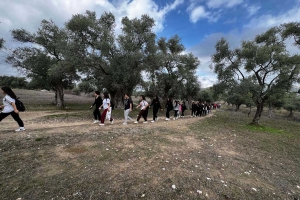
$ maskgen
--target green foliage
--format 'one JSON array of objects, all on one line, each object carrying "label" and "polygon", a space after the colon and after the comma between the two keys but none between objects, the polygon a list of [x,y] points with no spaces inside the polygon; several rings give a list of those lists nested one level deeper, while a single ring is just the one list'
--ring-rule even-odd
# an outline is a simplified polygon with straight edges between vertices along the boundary
[{"label": "green foliage", "polygon": [[21,77],[7,76],[0,76],[0,86],[8,86],[12,88],[18,88],[23,89],[27,87],[27,82],[25,77]]},{"label": "green foliage", "polygon": [[157,42],[157,52],[155,56],[153,56],[154,60],[147,69],[151,80],[145,88],[148,88],[148,94],[152,96],[157,95],[165,98],[167,97],[183,99],[187,98],[190,100],[196,97],[200,89],[200,84],[197,79],[195,71],[200,63],[197,57],[192,54],[182,54],[185,49],[178,36],[176,35],[167,40],[166,38],[160,38]]},{"label": "green foliage", "polygon": [[26,75],[34,80],[32,86],[42,86],[48,88],[50,87],[57,92],[56,98],[57,106],[64,108],[64,95],[63,90],[73,84],[73,81],[78,80],[77,67],[74,61],[74,56],[72,52],[73,45],[72,47],[68,38],[68,32],[64,29],[58,28],[53,21],[42,20],[40,27],[36,33],[30,33],[24,29],[12,30],[12,35],[14,39],[25,44],[27,43],[32,45],[24,45],[23,47],[19,47],[13,50],[12,54],[7,57],[7,62],[13,66],[23,71]]},{"label": "green foliage", "polygon": [[[256,36],[254,40],[248,41],[242,41],[241,46],[238,48],[231,50],[227,41],[223,38],[215,44],[216,52],[212,57],[214,72],[217,74],[219,82],[214,91],[217,91],[221,88],[226,88],[226,91],[231,95],[231,100],[241,103],[243,102],[241,97],[245,97],[245,92],[250,95],[257,108],[256,113],[252,121],[254,123],[258,123],[260,117],[265,103],[269,99],[272,94],[287,91],[291,88],[292,84],[299,80],[300,68],[300,55],[291,55],[287,52],[282,33],[284,33],[283,29],[279,27],[274,27],[263,33]],[[247,84],[243,84],[246,79]]]},{"label": "green foliage", "polygon": [[72,94],[76,95],[80,95],[80,89],[77,87],[76,87],[72,89]]},{"label": "green foliage", "polygon": [[290,92],[286,94],[284,100],[283,108],[289,111],[290,113],[289,117],[290,116],[292,116],[294,111],[300,110],[300,99],[299,95],[296,94],[298,93],[292,93]]}]

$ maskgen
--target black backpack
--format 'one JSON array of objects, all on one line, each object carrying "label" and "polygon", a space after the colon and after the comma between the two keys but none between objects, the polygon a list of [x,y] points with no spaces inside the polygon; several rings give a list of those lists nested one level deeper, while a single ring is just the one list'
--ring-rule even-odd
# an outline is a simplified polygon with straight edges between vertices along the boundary
[{"label": "black backpack", "polygon": [[113,102],[111,101],[110,107],[111,105],[112,110],[114,110],[115,106]]},{"label": "black backpack", "polygon": [[18,97],[15,101],[15,106],[16,104],[17,110],[19,110],[20,112],[24,112],[25,111],[25,107],[23,103],[19,100],[19,99]]}]

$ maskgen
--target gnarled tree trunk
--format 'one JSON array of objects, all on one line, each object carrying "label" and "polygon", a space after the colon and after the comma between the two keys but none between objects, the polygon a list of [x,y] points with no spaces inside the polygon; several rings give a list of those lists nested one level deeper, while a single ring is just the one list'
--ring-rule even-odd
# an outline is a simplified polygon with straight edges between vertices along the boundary
[{"label": "gnarled tree trunk", "polygon": [[261,116],[263,109],[264,103],[262,100],[261,102],[257,102],[257,109],[254,117],[251,123],[252,124],[259,124],[259,120]]},{"label": "gnarled tree trunk", "polygon": [[65,107],[64,96],[64,89],[62,84],[60,84],[56,86],[56,90],[57,96],[58,97],[57,100],[57,105],[56,103],[57,107],[58,107],[62,109],[66,108]]}]

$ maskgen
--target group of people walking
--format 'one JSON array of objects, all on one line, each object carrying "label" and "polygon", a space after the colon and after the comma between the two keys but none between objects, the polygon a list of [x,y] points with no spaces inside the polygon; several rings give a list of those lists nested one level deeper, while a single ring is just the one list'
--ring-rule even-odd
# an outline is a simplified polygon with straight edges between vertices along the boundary
[{"label": "group of people walking", "polygon": [[[95,100],[93,104],[90,108],[91,108],[95,105],[95,109],[93,113],[95,119],[94,123],[100,122],[100,126],[104,126],[104,120],[108,118],[112,125],[114,120],[111,115],[111,111],[113,108],[110,103],[110,100],[107,93],[104,94],[104,99],[102,100],[100,96],[100,92],[95,90],[94,94],[95,96]],[[139,104],[135,107],[140,110],[136,120],[132,123],[138,124],[141,118],[145,119],[143,123],[148,123],[147,116],[148,118],[148,111],[151,106],[153,110],[153,118],[151,121],[152,123],[157,122],[158,118],[157,114],[159,110],[163,110],[158,96],[155,96],[150,105],[146,100],[145,96],[141,95],[139,100]],[[184,101],[180,101],[176,100],[173,101],[169,98],[167,98],[166,103],[164,109],[166,109],[166,116],[165,120],[168,121],[170,120],[170,112],[174,110],[174,114],[173,121],[179,118],[185,116],[185,111],[188,109]],[[209,113],[210,108],[209,104],[205,103],[199,103],[201,102],[195,103],[193,102],[191,109],[192,111],[191,116],[200,116],[205,115]],[[127,125],[128,121],[134,121],[129,115],[133,108],[133,103],[127,94],[124,94],[124,120],[123,125]],[[104,110],[102,114],[100,112],[102,106]]]},{"label": "group of people walking", "polygon": [[[109,97],[108,93],[104,93],[104,98],[102,99],[99,91],[94,91],[94,95],[95,99],[94,102],[90,107],[90,109],[96,106],[93,112],[94,118],[94,123],[99,123],[100,126],[104,126],[105,119],[109,120],[112,125],[114,121],[112,117],[112,111],[114,107]],[[14,120],[19,124],[19,128],[14,131],[25,131],[24,124],[19,115],[19,111],[15,103],[17,99],[15,94],[10,87],[1,87],[2,93],[5,95],[3,99],[3,105],[0,106],[1,111],[0,116],[0,122],[5,118],[10,115],[12,116]],[[153,109],[153,118],[151,122],[156,122],[158,118],[157,114],[159,110],[163,110],[158,96],[155,96],[150,105],[146,100],[145,96],[141,94],[139,104],[135,107],[140,110],[136,120],[134,123],[138,124],[141,118],[145,119],[143,123],[148,123],[147,119],[148,115],[148,111],[151,106]],[[185,112],[187,109],[186,105],[184,101],[181,102],[177,100],[172,101],[170,98],[167,98],[166,103],[164,109],[166,109],[166,116],[165,120],[170,120],[170,113],[173,109],[174,113],[173,121],[177,119],[185,116]],[[211,105],[205,102],[192,102],[191,110],[192,110],[191,116],[194,117],[209,114],[211,109]],[[124,120],[123,125],[127,125],[128,121],[134,121],[129,115],[133,108],[133,103],[127,94],[124,94]],[[102,115],[101,113],[101,109],[103,109]]]}]

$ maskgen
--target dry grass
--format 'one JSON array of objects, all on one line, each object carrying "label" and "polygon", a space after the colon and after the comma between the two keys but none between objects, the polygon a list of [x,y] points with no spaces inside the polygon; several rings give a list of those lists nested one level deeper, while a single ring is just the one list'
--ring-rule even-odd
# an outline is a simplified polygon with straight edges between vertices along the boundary
[{"label": "dry grass", "polygon": [[115,110],[113,115],[117,118],[114,124],[101,127],[92,123],[91,110],[81,110],[71,111],[41,111],[22,113],[22,117],[26,125],[27,131],[20,134],[12,132],[15,122],[8,118],[1,123],[0,146],[0,199],[149,199],[300,199],[300,147],[299,122],[289,121],[284,118],[270,119],[262,117],[262,127],[254,127],[247,125],[250,120],[244,112],[235,112],[225,109],[219,110],[204,118],[185,118],[174,121],[166,122],[162,120],[155,124],[122,125],[122,110]]}]

